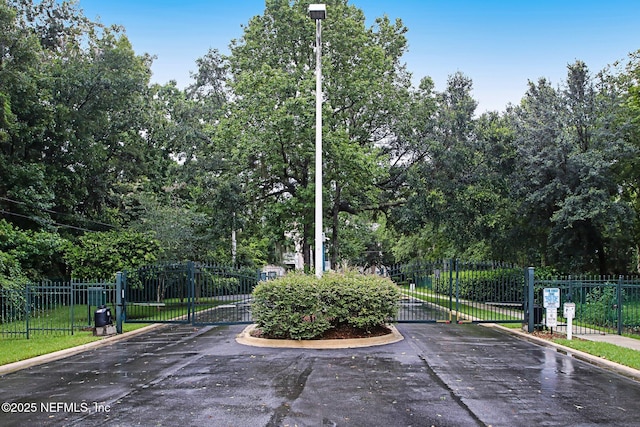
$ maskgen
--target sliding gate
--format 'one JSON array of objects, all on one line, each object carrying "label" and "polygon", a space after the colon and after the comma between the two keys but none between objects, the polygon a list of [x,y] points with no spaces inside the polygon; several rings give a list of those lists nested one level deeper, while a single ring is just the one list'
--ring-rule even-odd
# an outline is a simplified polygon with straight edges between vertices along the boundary
[{"label": "sliding gate", "polygon": [[525,269],[501,263],[467,263],[456,260],[439,261],[397,265],[386,270],[386,274],[400,287],[402,295],[397,322],[483,323],[525,323],[526,299]]},{"label": "sliding gate", "polygon": [[[454,260],[396,265],[384,271],[400,288],[402,296],[396,321],[401,322],[485,323],[526,323],[529,318],[527,298],[528,294],[524,269],[510,265],[497,263],[468,263]],[[259,271],[251,269],[191,262],[155,265],[122,274],[121,317],[126,323],[180,323],[197,325],[214,324],[251,324],[251,293],[261,279]]]},{"label": "sliding gate", "polygon": [[250,307],[252,291],[260,279],[259,272],[253,269],[189,262],[183,263],[169,263],[141,268],[135,271],[124,273],[122,279],[123,283],[122,314],[125,323],[180,323],[197,325],[214,324],[238,324],[251,323]]}]

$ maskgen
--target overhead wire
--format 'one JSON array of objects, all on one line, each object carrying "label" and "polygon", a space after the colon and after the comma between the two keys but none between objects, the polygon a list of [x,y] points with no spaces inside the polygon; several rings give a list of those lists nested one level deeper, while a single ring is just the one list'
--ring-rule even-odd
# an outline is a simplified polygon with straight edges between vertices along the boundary
[{"label": "overhead wire", "polygon": [[[73,229],[81,231],[94,232],[97,230],[94,230],[62,223],[52,220],[48,221],[44,220],[53,226]],[[37,217],[20,214],[0,209],[0,213],[17,216],[32,220],[36,222],[42,222],[43,219],[38,220]],[[77,218],[76,216],[75,220],[86,222],[111,228],[115,228],[114,225],[84,218]],[[40,207],[38,208],[32,208],[48,213],[66,216],[74,216],[70,214],[58,212],[45,208]],[[29,206],[27,203],[1,196],[0,195],[0,200],[2,200],[21,205]]]}]

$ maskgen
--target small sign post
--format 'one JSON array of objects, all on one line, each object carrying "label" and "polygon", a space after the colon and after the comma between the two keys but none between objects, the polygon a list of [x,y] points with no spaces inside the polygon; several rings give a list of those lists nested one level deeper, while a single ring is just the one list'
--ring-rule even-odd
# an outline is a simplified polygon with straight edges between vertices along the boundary
[{"label": "small sign post", "polygon": [[551,328],[551,332],[553,335],[553,328],[557,326],[557,310],[560,306],[560,288],[547,288],[543,290],[543,305],[546,310],[546,316],[545,323],[547,327]]},{"label": "small sign post", "polygon": [[567,320],[567,339],[570,340],[572,339],[572,323],[573,319],[575,316],[575,303],[570,303],[568,302],[563,304],[563,312],[564,316]]}]

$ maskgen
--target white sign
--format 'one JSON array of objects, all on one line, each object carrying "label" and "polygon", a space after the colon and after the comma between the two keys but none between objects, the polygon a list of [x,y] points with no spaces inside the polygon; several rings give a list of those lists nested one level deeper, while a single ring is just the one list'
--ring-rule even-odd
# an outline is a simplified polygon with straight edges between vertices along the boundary
[{"label": "white sign", "polygon": [[545,288],[543,291],[543,304],[544,308],[551,308],[556,309],[560,307],[560,292],[559,288]]},{"label": "white sign", "polygon": [[557,326],[557,309],[555,308],[547,308],[546,311],[546,320],[545,325],[550,328],[556,328]]},{"label": "white sign", "polygon": [[575,316],[575,303],[564,303],[563,307],[564,311],[563,313],[565,318],[569,319],[573,319]]}]

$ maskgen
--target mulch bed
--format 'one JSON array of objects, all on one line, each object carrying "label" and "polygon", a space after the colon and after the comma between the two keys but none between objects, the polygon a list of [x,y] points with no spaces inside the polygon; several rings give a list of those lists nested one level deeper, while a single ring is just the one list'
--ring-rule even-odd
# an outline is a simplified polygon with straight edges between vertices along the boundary
[{"label": "mulch bed", "polygon": [[551,330],[536,330],[530,335],[540,338],[548,340],[559,339],[566,339],[567,337],[565,333],[559,333],[555,331],[554,331],[552,335]]}]

